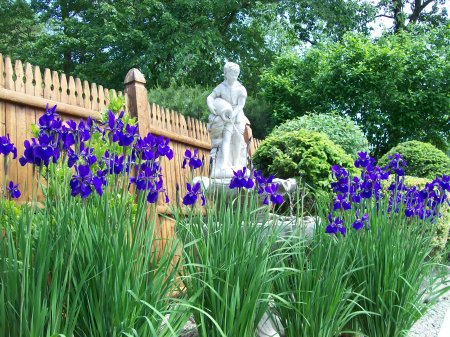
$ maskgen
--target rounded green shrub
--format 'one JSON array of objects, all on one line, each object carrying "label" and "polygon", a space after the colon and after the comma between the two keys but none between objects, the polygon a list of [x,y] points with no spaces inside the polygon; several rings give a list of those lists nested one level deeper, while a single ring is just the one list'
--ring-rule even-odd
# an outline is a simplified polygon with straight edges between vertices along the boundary
[{"label": "rounded green shrub", "polygon": [[283,132],[275,135],[271,135],[262,142],[253,156],[253,162],[256,168],[262,170],[265,175],[274,174],[276,177],[284,179],[291,178],[303,178],[301,180],[315,189],[328,191],[330,187],[330,183],[332,179],[331,172],[331,166],[336,164],[346,167],[350,172],[354,172],[353,161],[351,157],[338,145],[337,145],[324,134],[303,129],[295,131]]},{"label": "rounded green shrub", "polygon": [[341,146],[347,153],[353,157],[357,157],[357,152],[369,152],[369,144],[360,127],[349,117],[344,117],[335,113],[324,114],[309,114],[286,122],[278,126],[272,131],[271,135],[279,135],[280,133],[302,129],[324,133],[335,143]]},{"label": "rounded green shrub", "polygon": [[398,152],[407,163],[407,166],[404,174],[417,177],[433,179],[437,176],[448,175],[450,174],[450,159],[446,154],[429,143],[426,143],[418,141],[406,141],[408,142],[401,143],[393,148],[381,158],[378,162],[380,166],[385,166],[390,162],[388,156]]}]

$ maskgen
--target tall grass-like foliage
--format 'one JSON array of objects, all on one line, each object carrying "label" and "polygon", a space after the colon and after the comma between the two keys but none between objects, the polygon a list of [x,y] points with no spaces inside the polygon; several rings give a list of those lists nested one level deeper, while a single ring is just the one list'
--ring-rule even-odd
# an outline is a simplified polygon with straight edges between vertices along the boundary
[{"label": "tall grass-like foliage", "polygon": [[206,337],[223,336],[254,336],[259,322],[268,308],[268,295],[271,289],[269,267],[269,258],[274,240],[274,229],[261,223],[261,214],[266,214],[266,207],[261,207],[261,200],[250,191],[244,189],[253,186],[243,175],[232,182],[229,186],[238,188],[239,192],[234,194],[221,189],[207,202],[204,214],[194,208],[187,217],[177,218],[179,233],[184,245],[184,275],[183,282],[186,287],[186,291],[195,308],[193,312],[200,336]]},{"label": "tall grass-like foliage", "polygon": [[[432,248],[432,236],[426,233],[433,224],[417,219],[410,221],[400,213],[383,215],[379,212],[377,216],[370,216],[371,230],[351,234],[345,239],[351,242],[350,252],[360,257],[357,264],[358,268],[352,274],[352,283],[361,295],[358,300],[359,305],[373,314],[367,315],[359,315],[355,321],[362,332],[368,336],[403,336],[434,302],[434,297],[438,295],[433,289],[421,288],[427,284],[437,286],[438,279],[432,277],[434,269],[438,266],[436,262],[429,258]],[[424,296],[426,291],[431,291],[429,303],[424,303]],[[376,213],[376,209],[371,209],[371,213]],[[380,203],[381,208],[388,205]]]},{"label": "tall grass-like foliage", "polygon": [[[176,288],[177,265],[174,261],[175,242],[162,245],[155,236],[156,210],[152,205],[164,191],[158,157],[172,155],[167,140],[149,135],[143,139],[137,136],[137,126],[110,111],[105,118],[105,123],[89,121],[77,123],[69,121],[63,125],[54,109],[49,109],[39,120],[39,136],[25,144],[25,152],[20,159],[22,165],[32,164],[36,173],[44,179],[42,207],[34,203],[24,206],[17,219],[3,228],[0,239],[0,335],[25,337],[60,336],[176,336],[188,317],[171,298]],[[5,194],[9,197],[17,196],[16,186],[12,184]],[[38,186],[36,180],[33,184],[33,200],[36,201]],[[0,211],[0,219],[4,218],[3,207]],[[2,205],[8,201],[1,198]],[[94,146],[97,141],[103,146]]]},{"label": "tall grass-like foliage", "polygon": [[[422,189],[415,187],[408,188],[403,184],[405,161],[397,154],[390,157],[390,163],[383,169],[375,165],[375,160],[364,153],[360,153],[354,165],[362,170],[360,177],[351,177],[344,168],[333,166],[333,174],[336,180],[331,186],[336,194],[325,232],[345,242],[350,255],[356,257],[353,271],[351,272],[350,285],[359,295],[353,300],[369,314],[355,316],[353,321],[354,327],[366,336],[403,336],[434,302],[438,295],[449,290],[449,286],[437,291],[435,287],[439,286],[441,281],[431,276],[438,265],[430,255],[433,248],[431,233],[440,215],[440,205],[448,202],[447,193],[450,189],[450,176],[444,176],[437,178]],[[394,179],[387,192],[382,189],[381,181],[388,179],[390,173],[394,173]],[[429,299],[428,303],[424,303],[425,290]]]},{"label": "tall grass-like foliage", "polygon": [[355,269],[356,260],[360,258],[349,249],[349,243],[329,236],[321,231],[316,231],[312,238],[306,239],[296,235],[288,237],[274,253],[273,258],[273,294],[274,312],[278,315],[286,337],[315,336],[319,337],[338,336],[341,332],[348,331],[348,325],[352,318],[364,312],[357,307],[355,300],[358,296],[352,286],[351,277]]}]

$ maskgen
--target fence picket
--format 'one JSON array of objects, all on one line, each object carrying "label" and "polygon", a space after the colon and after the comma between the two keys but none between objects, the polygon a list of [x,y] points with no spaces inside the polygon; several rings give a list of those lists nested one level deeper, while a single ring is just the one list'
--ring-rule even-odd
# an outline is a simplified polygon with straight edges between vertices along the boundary
[{"label": "fence picket", "polygon": [[71,75],[69,78],[69,104],[71,105],[75,105],[77,104],[76,91],[76,87],[74,78]]},{"label": "fence picket", "polygon": [[[16,125],[15,106],[13,103],[5,103],[5,130],[6,134],[9,134],[11,142],[13,143],[20,149],[20,144],[18,144],[17,139]],[[5,58],[4,69],[5,76],[4,81],[4,88],[10,90],[15,91],[15,86],[13,77],[15,76],[10,57],[8,56]],[[9,180],[16,182],[17,180],[17,172],[18,168],[17,161],[13,160],[9,162],[8,172]],[[20,150],[18,152],[21,153]]]},{"label": "fence picket", "polygon": [[0,52],[0,87],[4,87],[4,61],[3,56]]},{"label": "fence picket", "polygon": [[109,90],[105,88],[104,90],[104,94],[105,106],[107,108],[109,104],[110,100],[110,92]]},{"label": "fence picket", "polygon": [[44,98],[51,99],[52,99],[52,84],[51,73],[50,69],[46,68],[44,70]]},{"label": "fence picket", "polygon": [[92,110],[97,111],[99,111],[99,101],[97,85],[94,83],[92,83],[91,86],[91,94],[92,98],[91,105]]},{"label": "fence picket", "polygon": [[155,116],[156,117],[155,122],[155,127],[160,128],[162,128],[161,114],[160,107],[159,105],[156,105],[156,109]]},{"label": "fence picket", "polygon": [[99,107],[99,111],[107,107],[104,94],[104,90],[102,85],[99,85],[98,88]]},{"label": "fence picket", "polygon": [[[25,68],[25,76],[26,80],[25,85],[25,93],[33,97],[35,93],[35,88],[33,70],[31,64],[26,63]],[[32,135],[32,125],[36,123],[36,110],[31,107],[27,107],[25,113],[25,125],[26,132],[25,136],[28,140]],[[22,195],[25,200],[29,199],[31,192],[31,184],[25,184],[22,187]],[[25,172],[25,181],[31,182],[33,177],[32,176],[32,166],[28,165],[24,168]],[[21,180],[20,176],[18,180]]]},{"label": "fence picket", "polygon": [[83,90],[81,81],[79,78],[75,78],[75,82],[76,98],[76,105],[82,107],[83,107]]},{"label": "fence picket", "polygon": [[180,134],[187,136],[188,134],[187,130],[187,126],[185,118],[182,114],[179,114],[180,124]]},{"label": "fence picket", "polygon": [[41,72],[39,67],[36,66],[34,69],[33,75],[35,84],[34,89],[35,89],[34,94],[34,96],[39,97],[43,97],[43,81]]},{"label": "fence picket", "polygon": [[83,81],[83,107],[87,108],[87,109],[91,110],[91,105],[92,107],[91,100],[91,95],[90,91],[89,84],[87,81]]},{"label": "fence picket", "polygon": [[63,72],[61,75],[61,80],[60,85],[61,89],[60,94],[60,99],[62,103],[69,103],[68,86],[68,84],[66,76]]},{"label": "fence picket", "polygon": [[[16,105],[15,109],[15,113],[16,137],[16,145],[18,149],[22,149],[22,145],[27,138],[27,117],[26,119],[27,110],[26,106],[22,105]],[[16,60],[14,68],[15,73],[16,77],[15,82],[15,92],[25,93],[25,85],[24,80],[25,76],[22,62],[20,60]],[[17,165],[17,180],[15,183],[19,182],[23,182],[27,181],[27,168]],[[25,186],[21,185],[23,192],[21,198],[22,200],[28,196]]]},{"label": "fence picket", "polygon": [[52,99],[56,101],[60,101],[61,100],[61,96],[59,74],[55,71],[53,71],[52,74]]}]

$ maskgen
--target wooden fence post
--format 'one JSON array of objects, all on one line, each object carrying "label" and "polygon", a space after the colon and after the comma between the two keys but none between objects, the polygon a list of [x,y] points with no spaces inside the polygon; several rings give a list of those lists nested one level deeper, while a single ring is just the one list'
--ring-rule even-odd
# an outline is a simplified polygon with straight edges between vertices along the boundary
[{"label": "wooden fence post", "polygon": [[141,136],[146,136],[150,131],[150,109],[149,105],[148,100],[147,90],[145,86],[146,81],[142,73],[138,69],[134,68],[127,73],[124,81],[125,87],[125,94],[127,97],[127,110],[131,117],[137,118],[139,125],[139,132]]}]

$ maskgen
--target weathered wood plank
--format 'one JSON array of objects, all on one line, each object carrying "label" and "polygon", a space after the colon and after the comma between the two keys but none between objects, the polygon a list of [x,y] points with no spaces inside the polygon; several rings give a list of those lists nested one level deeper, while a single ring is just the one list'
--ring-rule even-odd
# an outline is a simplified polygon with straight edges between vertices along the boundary
[{"label": "weathered wood plank", "polygon": [[105,99],[104,93],[105,93],[104,89],[102,85],[99,85],[98,88],[99,107],[99,111],[103,110],[101,109],[106,109],[107,105]]},{"label": "weathered wood plank", "polygon": [[75,82],[76,100],[76,105],[80,107],[84,107],[83,96],[83,90],[81,81],[79,78],[75,78]]},{"label": "weathered wood plank", "polygon": [[90,116],[92,117],[99,118],[99,113],[95,111],[89,110],[81,107],[63,103],[43,98],[31,96],[21,93],[16,92],[9,90],[0,88],[0,99],[11,103],[29,105],[39,109],[45,109],[47,102],[50,107],[54,105],[58,105],[58,113],[76,117],[79,118],[86,118]]},{"label": "weathered wood plank", "polygon": [[52,100],[56,101],[60,101],[61,99],[61,90],[60,92],[61,87],[60,83],[59,76],[58,72],[54,71],[52,73]]},{"label": "weathered wood plank", "polygon": [[91,94],[89,86],[89,82],[85,81],[83,83],[83,107],[90,110],[92,106],[91,99]]},{"label": "weathered wood plank", "polygon": [[69,104],[71,105],[75,105],[77,104],[76,89],[75,81],[73,77],[71,75],[69,78],[69,87],[68,85],[69,91]]},{"label": "weathered wood plank", "polygon": [[[36,123],[36,111],[33,107],[27,106],[25,113],[25,117],[26,139],[30,139],[32,136],[32,125]],[[25,92],[27,95],[34,96],[35,92],[34,77],[33,70],[31,64],[26,63],[25,68],[25,75],[26,79],[25,86]],[[33,179],[32,172],[32,166],[28,165],[23,169],[26,169],[26,180],[21,190],[23,199],[25,200],[29,200],[31,196],[32,190],[31,188]]]},{"label": "weathered wood plank", "polygon": [[94,83],[92,83],[91,86],[91,94],[92,98],[91,105],[91,109],[95,111],[99,111],[99,99],[97,85]]},{"label": "weathered wood plank", "polygon": [[63,72],[61,75],[61,80],[60,85],[61,89],[60,94],[60,101],[63,103],[69,103],[68,86],[67,78],[65,74]]},{"label": "weathered wood plank", "polygon": [[46,68],[44,70],[44,98],[52,100],[52,84],[51,73],[50,69]]},{"label": "weathered wood plank", "polygon": [[[27,139],[26,112],[27,109],[25,105],[16,105],[15,110],[15,121],[16,126],[15,130],[16,134],[16,147],[19,149],[23,149],[23,145],[25,140]],[[25,93],[25,85],[24,80],[25,76],[22,62],[20,60],[16,60],[14,69],[16,77],[15,84],[15,89],[16,93]],[[27,168],[17,165],[17,181],[14,181],[14,183],[20,183],[23,191],[22,195],[20,199],[25,200],[28,195],[26,186],[28,182],[27,175]],[[21,154],[24,151],[19,151]]]}]

